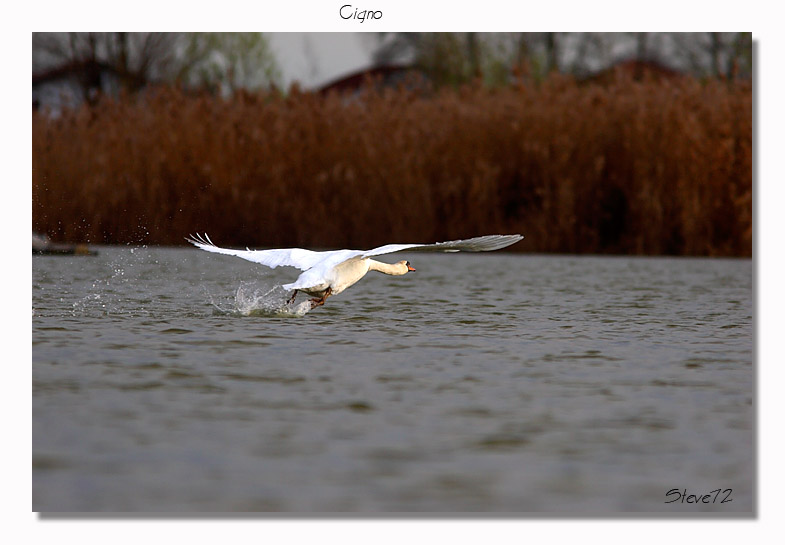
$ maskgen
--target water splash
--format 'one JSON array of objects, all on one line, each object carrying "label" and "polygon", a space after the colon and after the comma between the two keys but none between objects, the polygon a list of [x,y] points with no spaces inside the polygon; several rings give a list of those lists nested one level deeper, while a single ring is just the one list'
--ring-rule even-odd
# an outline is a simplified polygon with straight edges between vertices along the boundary
[{"label": "water splash", "polygon": [[297,304],[287,304],[289,292],[279,285],[271,287],[258,285],[251,283],[243,283],[238,287],[235,295],[234,308],[232,312],[245,316],[299,317],[304,315],[311,310],[311,302],[307,300]]}]

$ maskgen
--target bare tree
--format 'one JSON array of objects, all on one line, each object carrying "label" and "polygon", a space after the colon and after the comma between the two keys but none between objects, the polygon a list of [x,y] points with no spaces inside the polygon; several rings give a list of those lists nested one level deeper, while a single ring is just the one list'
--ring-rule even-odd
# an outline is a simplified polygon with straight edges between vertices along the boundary
[{"label": "bare tree", "polygon": [[669,35],[673,45],[672,57],[679,67],[697,75],[707,77],[733,77],[737,76],[746,77],[751,76],[752,68],[752,42],[751,33],[747,32],[733,33],[710,33],[674,33]]},{"label": "bare tree", "polygon": [[275,83],[279,77],[277,65],[264,35],[257,33],[81,33],[34,33],[32,37],[33,53],[33,87],[57,82],[71,89],[77,100],[95,101],[101,93],[135,92],[151,84],[166,83],[205,87],[231,92],[241,87],[252,88]]},{"label": "bare tree", "polygon": [[33,33],[33,84],[66,79],[75,83],[84,100],[94,100],[100,92],[115,91],[122,89],[133,92],[152,82],[163,81],[169,77],[176,62],[175,45],[180,35],[168,33]]},{"label": "bare tree", "polygon": [[378,43],[372,55],[374,63],[380,65],[389,64],[397,62],[408,63],[412,63],[416,60],[418,53],[422,46],[422,41],[423,33],[410,33],[380,33],[376,35]]},{"label": "bare tree", "polygon": [[752,65],[752,44],[750,33],[470,33],[466,34],[384,33],[377,36],[377,46],[372,58],[380,65],[397,61],[412,63],[424,70],[436,84],[462,82],[481,73],[488,83],[502,83],[510,79],[504,76],[522,67],[529,78],[539,79],[553,71],[565,72],[585,76],[607,68],[620,61],[633,59],[654,62],[700,76],[750,75]]},{"label": "bare tree", "polygon": [[203,87],[219,90],[224,94],[228,95],[242,88],[252,90],[276,84],[280,81],[280,72],[267,39],[262,33],[192,33],[184,36],[186,46],[177,80],[189,86]]}]

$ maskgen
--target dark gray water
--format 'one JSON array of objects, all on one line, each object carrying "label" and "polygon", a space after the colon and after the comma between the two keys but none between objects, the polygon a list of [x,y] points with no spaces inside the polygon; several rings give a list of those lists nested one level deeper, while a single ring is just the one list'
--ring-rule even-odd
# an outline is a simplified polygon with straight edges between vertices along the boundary
[{"label": "dark gray water", "polygon": [[572,514],[746,512],[754,510],[754,392],[751,260],[737,260],[530,256],[506,254],[402,254],[387,260],[410,259],[418,271],[400,278],[374,274],[301,317],[277,312],[287,295],[274,285],[297,277],[295,269],[268,269],[234,258],[187,249],[107,247],[96,257],[33,257],[33,511],[547,512]]}]

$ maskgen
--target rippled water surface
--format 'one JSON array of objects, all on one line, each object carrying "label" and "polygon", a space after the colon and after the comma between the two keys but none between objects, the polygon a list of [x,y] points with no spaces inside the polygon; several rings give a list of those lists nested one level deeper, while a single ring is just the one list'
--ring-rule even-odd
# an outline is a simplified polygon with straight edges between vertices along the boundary
[{"label": "rippled water surface", "polygon": [[[281,312],[287,294],[275,285],[296,278],[296,269],[268,269],[237,259],[188,249],[100,247],[98,257],[33,257],[33,511],[545,512],[570,514],[748,512],[754,509],[754,392],[751,261],[735,260],[544,256],[509,254],[401,254],[386,260],[410,259],[418,272],[397,278],[372,273],[355,286],[308,313]],[[698,504],[689,502],[693,493],[704,499]]]}]

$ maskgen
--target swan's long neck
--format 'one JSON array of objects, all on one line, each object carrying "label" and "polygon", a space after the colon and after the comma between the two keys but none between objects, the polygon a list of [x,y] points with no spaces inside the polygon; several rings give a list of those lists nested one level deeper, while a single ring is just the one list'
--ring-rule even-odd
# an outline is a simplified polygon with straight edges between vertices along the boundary
[{"label": "swan's long neck", "polygon": [[389,264],[373,260],[368,258],[369,268],[370,271],[376,271],[390,275],[405,275],[408,271],[408,266],[404,263],[399,263]]}]

